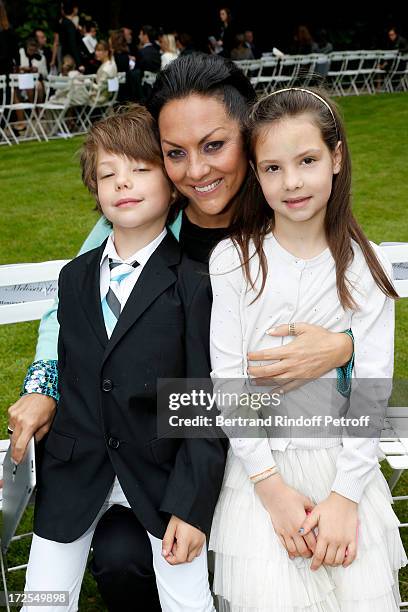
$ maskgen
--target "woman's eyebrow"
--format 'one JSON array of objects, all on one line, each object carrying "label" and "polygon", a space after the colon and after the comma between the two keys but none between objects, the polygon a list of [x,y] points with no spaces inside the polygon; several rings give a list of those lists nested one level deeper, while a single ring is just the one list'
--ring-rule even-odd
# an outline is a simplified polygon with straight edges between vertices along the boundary
[{"label": "woman's eyebrow", "polygon": [[[220,126],[216,128],[207,134],[200,140],[198,144],[200,145],[204,142],[216,132],[217,130],[224,129],[226,129]],[[163,139],[162,142],[174,147],[183,148],[182,146],[176,143],[170,141],[166,139]]]}]

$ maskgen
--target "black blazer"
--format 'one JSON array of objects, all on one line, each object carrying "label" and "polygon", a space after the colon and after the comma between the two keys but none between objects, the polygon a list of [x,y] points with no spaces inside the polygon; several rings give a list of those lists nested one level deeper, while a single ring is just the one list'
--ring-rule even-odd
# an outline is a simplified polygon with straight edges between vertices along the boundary
[{"label": "black blazer", "polygon": [[105,244],[71,261],[61,272],[59,281],[60,301],[58,311],[60,326],[58,359],[61,397],[53,424],[47,437],[39,470],[39,481],[36,501],[34,531],[41,537],[61,542],[70,542],[81,536],[90,526],[105,500],[116,474],[134,512],[144,527],[159,539],[163,537],[170,516],[174,515],[208,533],[222,482],[226,456],[226,442],[215,438],[201,439],[157,438],[156,405],[156,378],[209,377],[209,335],[211,292],[206,266],[181,255],[180,247],[170,231],[146,264],[126,304],[110,339],[106,335],[100,300],[100,261]]},{"label": "black blazer", "polygon": [[136,58],[136,67],[143,71],[149,71],[155,73],[160,71],[161,65],[161,56],[160,51],[156,44],[152,43],[152,44],[142,48],[138,50]]}]

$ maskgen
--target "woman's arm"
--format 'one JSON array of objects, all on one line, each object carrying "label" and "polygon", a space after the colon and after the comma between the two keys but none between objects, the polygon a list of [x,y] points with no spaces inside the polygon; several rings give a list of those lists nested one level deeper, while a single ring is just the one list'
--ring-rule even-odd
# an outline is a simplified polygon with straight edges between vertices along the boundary
[{"label": "woman's arm", "polygon": [[[40,324],[35,359],[29,368],[23,384],[20,399],[8,409],[10,429],[17,429],[16,434],[13,434],[11,441],[13,459],[18,463],[22,460],[29,439],[35,434],[38,441],[47,433],[52,422],[59,397],[58,388],[57,351],[59,326],[57,319],[58,300],[56,299],[53,305],[43,316]],[[99,246],[110,233],[110,228],[102,216],[96,224],[82,246],[78,254],[79,255]]]}]

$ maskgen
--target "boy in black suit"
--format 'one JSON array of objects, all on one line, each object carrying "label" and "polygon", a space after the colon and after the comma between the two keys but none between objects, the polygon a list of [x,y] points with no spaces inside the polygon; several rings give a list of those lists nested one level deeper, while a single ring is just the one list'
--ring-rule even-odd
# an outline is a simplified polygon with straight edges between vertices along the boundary
[{"label": "boy in black suit", "polygon": [[[173,439],[156,437],[156,378],[208,377],[210,372],[208,341],[211,300],[207,275],[182,253],[176,240],[166,227],[175,193],[164,171],[155,123],[145,108],[135,105],[94,125],[87,137],[81,157],[83,179],[106,218],[110,221],[114,230],[101,247],[72,260],[60,274],[58,319],[60,324],[58,361],[61,396],[56,416],[46,440],[37,493],[34,530],[25,588],[29,591],[69,591],[69,611],[77,610],[79,592],[93,533],[101,515],[115,503],[131,508],[145,529],[150,542],[162,610],[169,612],[214,611],[208,583],[205,542],[222,481],[225,461],[225,446],[220,439]],[[138,609],[138,602],[130,602],[129,609]]]}]

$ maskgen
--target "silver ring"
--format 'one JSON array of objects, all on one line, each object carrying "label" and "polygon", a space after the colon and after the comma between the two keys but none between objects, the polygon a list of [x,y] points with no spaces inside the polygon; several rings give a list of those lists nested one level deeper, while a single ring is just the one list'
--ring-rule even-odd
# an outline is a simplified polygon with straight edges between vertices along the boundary
[{"label": "silver ring", "polygon": [[13,433],[13,429],[11,429],[8,425],[7,429],[7,433],[10,435],[14,434]]},{"label": "silver ring", "polygon": [[288,324],[288,335],[291,336],[296,336],[296,331],[295,324],[296,323],[292,322]]}]

